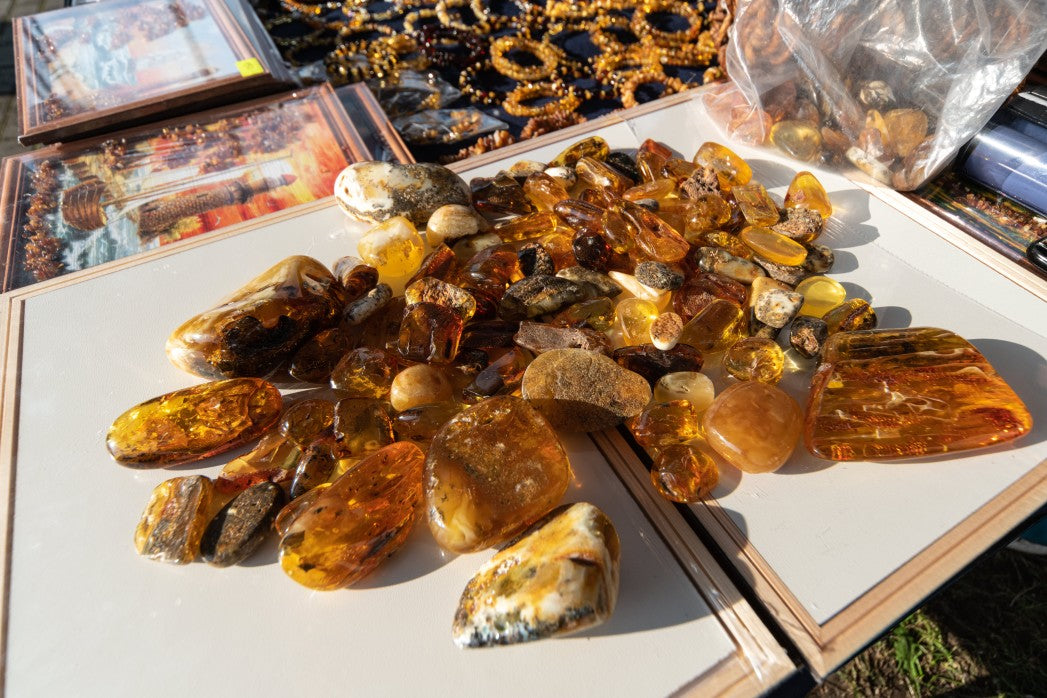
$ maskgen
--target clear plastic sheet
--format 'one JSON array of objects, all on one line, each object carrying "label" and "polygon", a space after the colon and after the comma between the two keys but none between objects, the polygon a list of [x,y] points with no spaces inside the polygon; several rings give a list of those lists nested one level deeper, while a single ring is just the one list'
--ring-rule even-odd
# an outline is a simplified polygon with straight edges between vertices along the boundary
[{"label": "clear plastic sheet", "polygon": [[415,145],[451,144],[494,131],[508,128],[507,124],[472,107],[460,109],[437,109],[424,111],[394,119],[393,124],[407,143]]},{"label": "clear plastic sheet", "polygon": [[388,84],[382,80],[372,80],[367,83],[386,113],[391,119],[428,109],[439,109],[449,104],[461,96],[462,92],[433,72],[428,73],[406,70],[399,72],[399,81],[395,84]]},{"label": "clear plastic sheet", "polygon": [[798,159],[856,166],[876,179],[899,190],[912,190],[936,174],[987,121],[1024,77],[1047,47],[1047,2],[1039,0],[744,0],[739,1],[726,53],[726,67],[734,83],[706,95],[706,107],[731,136],[750,143],[771,142]]}]

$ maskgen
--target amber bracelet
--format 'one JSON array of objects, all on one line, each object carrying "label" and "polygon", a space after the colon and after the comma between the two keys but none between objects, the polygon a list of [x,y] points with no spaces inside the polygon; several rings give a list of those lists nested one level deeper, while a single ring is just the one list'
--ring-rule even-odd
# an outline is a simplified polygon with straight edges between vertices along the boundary
[{"label": "amber bracelet", "polygon": [[640,85],[650,83],[659,83],[664,85],[663,96],[686,90],[688,86],[680,79],[665,75],[664,72],[648,70],[637,70],[628,75],[619,87],[620,97],[624,107],[629,108],[639,104],[635,96],[635,91]]},{"label": "amber bracelet", "polygon": [[[419,41],[426,56],[433,65],[440,67],[464,67],[481,61],[486,57],[488,46],[485,40],[473,31],[438,25],[426,25],[419,33]],[[448,49],[456,44],[462,48],[461,54]]]},{"label": "amber bracelet", "polygon": [[463,94],[467,96],[474,103],[489,105],[496,105],[501,104],[505,97],[505,93],[492,89],[484,89],[477,86],[482,83],[477,79],[481,72],[494,70],[489,60],[479,62],[465,66],[459,75],[458,85]]},{"label": "amber bracelet", "polygon": [[[644,2],[636,8],[630,21],[630,27],[635,35],[642,39],[649,38],[659,45],[679,45],[694,40],[699,34],[702,24],[702,15],[690,4],[676,0],[649,0]],[[687,21],[689,26],[685,29],[671,32],[657,29],[650,24],[649,15],[656,12],[681,16]]]},{"label": "amber bracelet", "polygon": [[[540,80],[550,76],[555,70],[560,61],[561,54],[557,48],[546,42],[540,42],[515,36],[497,38],[490,46],[491,62],[495,70],[505,76],[519,81]],[[514,50],[532,55],[540,61],[542,65],[532,66],[524,66],[508,58],[507,54]]]},{"label": "amber bracelet", "polygon": [[[507,114],[522,117],[547,116],[561,112],[569,113],[577,109],[582,101],[572,88],[565,85],[561,82],[544,82],[540,83],[524,83],[511,90],[502,105]],[[554,97],[559,98],[544,104],[528,106],[524,102],[542,97]]]},{"label": "amber bracelet", "polygon": [[621,42],[610,29],[618,29],[633,33],[630,27],[630,22],[627,18],[616,15],[599,15],[589,29],[592,43],[606,53],[611,52],[616,53],[628,50],[627,46]]}]

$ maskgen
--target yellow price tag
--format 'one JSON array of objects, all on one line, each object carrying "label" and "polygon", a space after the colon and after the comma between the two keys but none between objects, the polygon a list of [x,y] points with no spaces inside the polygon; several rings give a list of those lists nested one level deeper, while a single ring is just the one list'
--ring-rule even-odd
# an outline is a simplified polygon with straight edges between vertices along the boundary
[{"label": "yellow price tag", "polygon": [[237,61],[236,65],[242,77],[249,77],[261,74],[265,72],[263,67],[257,58],[253,57]]}]

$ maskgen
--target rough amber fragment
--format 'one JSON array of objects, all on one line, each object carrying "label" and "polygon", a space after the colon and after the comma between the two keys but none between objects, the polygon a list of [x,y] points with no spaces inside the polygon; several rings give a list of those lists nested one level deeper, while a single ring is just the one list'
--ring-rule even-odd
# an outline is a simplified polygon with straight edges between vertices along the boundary
[{"label": "rough amber fragment", "polygon": [[685,227],[686,233],[693,235],[701,232],[714,230],[718,229],[729,221],[731,217],[730,207],[720,195],[713,193],[703,193],[691,199],[691,208]]},{"label": "rough amber fragment", "polygon": [[424,454],[414,444],[402,442],[390,445],[364,459],[317,495],[311,506],[297,515],[289,525],[279,544],[280,563],[285,572],[298,583],[313,589],[330,590],[348,586],[364,577],[403,545],[422,505],[422,473]]},{"label": "rough amber fragment", "polygon": [[825,322],[830,335],[839,332],[871,329],[875,328],[877,321],[875,312],[868,302],[863,299],[854,299],[844,302],[825,312],[822,318]]},{"label": "rough amber fragment", "polygon": [[586,183],[595,188],[600,188],[610,190],[619,195],[632,186],[631,180],[612,167],[601,161],[587,157],[581,157],[575,165],[576,173],[580,182]]},{"label": "rough amber fragment", "polygon": [[401,354],[409,360],[439,363],[447,363],[453,360],[456,355],[463,327],[462,317],[456,312],[445,306],[432,303],[418,303],[408,307],[401,325],[398,347]]},{"label": "rough amber fragment", "polygon": [[207,383],[165,394],[135,406],[118,417],[109,428],[106,441],[109,452],[117,462],[131,467],[146,468],[195,462],[240,446],[262,435],[275,424],[280,414],[282,399],[277,389],[262,379],[240,378]]},{"label": "rough amber fragment", "polygon": [[306,341],[298,350],[292,359],[289,370],[290,375],[300,381],[315,383],[327,383],[334,368],[345,354],[352,348],[353,341],[349,334],[337,326],[321,331]]},{"label": "rough amber fragment", "polygon": [[305,448],[296,468],[290,487],[289,495],[293,499],[301,496],[310,490],[327,481],[333,472],[337,462],[343,453],[341,445],[331,436],[315,440]]},{"label": "rough amber fragment", "polygon": [[821,183],[811,172],[802,171],[796,174],[789,186],[784,201],[785,208],[806,207],[817,211],[823,218],[828,219],[832,214],[832,207],[827,194]]},{"label": "rough amber fragment", "polygon": [[138,553],[151,559],[178,564],[186,564],[193,561],[200,552],[200,542],[209,519],[214,489],[212,482],[206,477],[198,475],[173,478],[160,483],[153,491],[135,531],[135,546]]},{"label": "rough amber fragment", "polygon": [[449,401],[453,398],[454,386],[446,371],[439,367],[420,364],[403,369],[394,379],[390,391],[390,402],[394,409],[398,411],[425,404]]},{"label": "rough amber fragment", "polygon": [[792,240],[785,236],[763,227],[751,226],[742,230],[739,236],[744,243],[752,249],[755,254],[776,263],[791,266],[802,265],[806,258],[807,250],[801,244]]},{"label": "rough amber fragment", "polygon": [[271,433],[262,438],[255,448],[225,464],[215,482],[217,489],[224,494],[239,492],[261,482],[283,483],[292,479],[299,460],[302,454],[292,439],[277,433]]},{"label": "rough amber fragment", "polygon": [[459,647],[481,647],[531,641],[595,626],[609,618],[615,607],[619,583],[620,542],[612,523],[597,507],[586,503],[577,503],[559,509],[519,540],[494,555],[469,582],[463,593],[454,619],[453,638]]},{"label": "rough amber fragment", "polygon": [[686,240],[674,229],[653,213],[639,206],[630,205],[627,215],[637,228],[636,239],[637,248],[652,260],[669,263],[681,261],[691,248]]},{"label": "rough amber fragment", "polygon": [[515,249],[510,244],[499,244],[484,249],[477,253],[464,265],[459,277],[460,285],[467,288],[476,288],[499,300],[509,285],[524,278]]},{"label": "rough amber fragment", "polygon": [[612,326],[615,316],[615,306],[613,301],[605,296],[594,299],[580,302],[569,306],[555,315],[552,319],[550,324],[556,326],[580,328],[589,327],[598,331],[606,331]]},{"label": "rough amber fragment", "polygon": [[673,156],[673,152],[665,145],[651,139],[646,139],[639,147],[637,153],[637,166],[645,182],[650,182],[662,177],[661,173],[668,159]]},{"label": "rough amber fragment", "polygon": [[445,244],[441,243],[428,255],[424,259],[415,274],[405,283],[405,287],[410,286],[423,279],[429,277],[443,281],[452,280],[458,273],[458,261],[453,251]]},{"label": "rough amber fragment", "polygon": [[548,163],[548,167],[574,166],[583,156],[599,160],[604,160],[610,152],[609,146],[605,140],[598,136],[592,136],[572,145],[560,153]]},{"label": "rough amber fragment", "polygon": [[523,184],[523,190],[536,209],[541,212],[551,212],[555,204],[569,198],[568,192],[560,180],[554,178],[543,172],[530,174]]},{"label": "rough amber fragment", "polygon": [[703,412],[713,401],[715,394],[715,388],[710,377],[696,371],[676,371],[664,375],[658,379],[653,392],[653,399],[658,402],[670,402],[678,400],[686,400],[699,412]]},{"label": "rough amber fragment", "polygon": [[435,436],[425,463],[425,491],[430,529],[440,546],[455,552],[471,552],[506,541],[551,510],[566,492],[571,473],[567,457],[554,430],[540,413],[523,400],[507,396],[488,399],[463,411],[448,422]]},{"label": "rough amber fragment", "polygon": [[387,396],[393,377],[397,371],[398,363],[395,354],[382,348],[360,347],[348,352],[331,373],[330,383],[333,388],[344,391],[348,397],[381,398]]},{"label": "rough amber fragment", "polygon": [[683,159],[674,156],[667,159],[665,164],[662,169],[661,173],[663,177],[672,178],[679,180],[685,180],[691,176],[698,169],[696,165]]},{"label": "rough amber fragment", "polygon": [[707,142],[700,146],[693,159],[694,164],[715,169],[722,190],[729,191],[735,187],[748,183],[752,176],[751,168],[742,158],[725,146],[712,142]]},{"label": "rough amber fragment", "polygon": [[796,292],[804,295],[804,302],[798,314],[815,317],[823,317],[827,311],[843,303],[846,298],[846,289],[838,282],[830,277],[820,276],[811,276],[800,282],[796,287]]},{"label": "rough amber fragment", "polygon": [[656,490],[668,500],[681,503],[695,503],[709,496],[719,482],[719,470],[711,457],[700,449],[690,444],[674,444],[658,448],[653,456],[653,464],[651,470],[651,480]]},{"label": "rough amber fragment", "polygon": [[488,366],[478,373],[472,383],[464,389],[464,394],[469,400],[473,400],[500,394],[508,394],[514,392],[520,385],[525,370],[533,357],[532,353],[514,346],[510,351],[491,362]]},{"label": "rough amber fragment", "polygon": [[743,335],[745,328],[745,316],[741,308],[730,301],[715,298],[685,325],[680,336],[680,343],[690,345],[705,353],[715,353],[723,351]]},{"label": "rough amber fragment", "polygon": [[381,400],[364,398],[347,398],[336,402],[333,429],[334,435],[340,446],[339,457],[350,456],[360,456],[377,450],[395,441],[394,432],[387,404]]},{"label": "rough amber fragment", "polygon": [[917,109],[897,109],[887,112],[883,117],[884,125],[893,147],[900,157],[906,157],[922,143],[927,135],[928,125],[928,117],[924,111]]},{"label": "rough amber fragment", "polygon": [[277,514],[287,502],[287,497],[279,486],[266,481],[242,492],[227,503],[207,525],[200,543],[202,558],[213,566],[224,567],[236,564],[250,556],[272,531],[272,524]]},{"label": "rough amber fragment", "polygon": [[283,360],[290,358],[307,337],[338,322],[345,299],[344,290],[329,270],[314,259],[303,256],[293,256],[282,261],[251,281],[215,307],[188,320],[172,333],[166,343],[166,353],[171,362],[183,370],[208,378],[269,375]]},{"label": "rough amber fragment", "polygon": [[384,276],[399,277],[410,275],[419,267],[424,255],[424,244],[413,223],[404,216],[396,216],[381,223],[367,231],[361,238],[357,247],[360,257],[368,264],[378,269],[379,273]]},{"label": "rough amber fragment", "polygon": [[782,379],[785,361],[783,351],[773,340],[762,337],[746,337],[736,342],[727,349],[723,357],[723,367],[731,376],[744,381],[752,380],[774,385]]},{"label": "rough amber fragment", "polygon": [[405,290],[405,298],[408,305],[420,303],[436,303],[450,308],[459,314],[465,323],[476,313],[476,301],[469,293],[461,288],[432,277],[425,277],[407,286]]},{"label": "rough amber fragment", "polygon": [[753,226],[769,226],[778,222],[780,218],[778,210],[776,205],[761,183],[754,182],[748,184],[735,187],[732,192],[740,210],[748,223]]},{"label": "rough amber fragment", "polygon": [[360,298],[377,285],[379,276],[378,270],[356,257],[346,256],[337,260],[333,268],[334,274],[339,280],[345,290],[347,303]]},{"label": "rough amber fragment", "polygon": [[686,400],[677,400],[665,403],[652,403],[636,416],[626,421],[626,426],[638,444],[645,448],[649,448],[685,442],[699,435],[701,431],[699,410]]},{"label": "rough amber fragment", "polygon": [[617,326],[620,330],[626,343],[632,345],[645,343],[650,338],[650,327],[659,314],[657,306],[650,301],[637,298],[628,298],[619,301],[615,308]]},{"label": "rough amber fragment", "polygon": [[786,120],[777,123],[770,129],[770,139],[779,148],[794,158],[808,162],[816,160],[821,155],[822,139],[818,124],[794,120]]},{"label": "rough amber fragment", "polygon": [[1013,440],[1032,430],[1032,417],[1022,401],[976,348],[952,332],[935,328],[912,328],[896,330],[872,330],[835,334],[828,339],[823,350],[822,361],[814,375],[804,425],[804,440],[813,455],[832,460],[873,460],[917,457],[975,449]]},{"label": "rough amber fragment", "polygon": [[279,426],[279,433],[287,437],[297,446],[302,449],[306,448],[313,440],[329,434],[334,421],[334,403],[330,400],[315,398],[300,401],[288,407],[281,416]]},{"label": "rough amber fragment", "polygon": [[532,212],[533,208],[522,188],[515,178],[502,171],[493,178],[475,178],[470,183],[472,194],[472,202],[475,208],[485,216],[493,220],[508,215],[522,215]]},{"label": "rough amber fragment", "polygon": [[613,354],[613,358],[620,366],[640,375],[652,386],[666,374],[684,371],[700,372],[704,362],[704,358],[700,351],[687,344],[679,343],[670,349],[665,350],[655,347],[652,343],[619,348]]},{"label": "rough amber fragment", "polygon": [[730,386],[718,396],[704,414],[703,425],[709,445],[727,461],[745,472],[758,473],[776,471],[790,456],[799,438],[802,426],[802,416],[799,407],[793,399],[778,387],[754,381],[747,381]]},{"label": "rough amber fragment", "polygon": [[661,314],[652,324],[650,330],[650,339],[652,344],[660,350],[671,350],[677,343],[681,334],[684,322],[678,314],[671,312]]},{"label": "rough amber fragment", "polygon": [[728,301],[740,307],[746,303],[747,290],[744,285],[730,278],[714,273],[700,273],[686,280],[683,286],[673,294],[673,308],[685,321],[690,320],[714,300],[719,299]]}]

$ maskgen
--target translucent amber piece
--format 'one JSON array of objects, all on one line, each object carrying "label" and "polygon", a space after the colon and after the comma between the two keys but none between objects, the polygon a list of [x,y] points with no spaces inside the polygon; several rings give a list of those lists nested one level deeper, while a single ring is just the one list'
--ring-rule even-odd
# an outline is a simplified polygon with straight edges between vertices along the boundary
[{"label": "translucent amber piece", "polygon": [[794,158],[808,162],[816,160],[821,155],[822,140],[820,131],[817,124],[802,121],[786,120],[777,123],[770,129],[770,139],[779,148]]},{"label": "translucent amber piece", "polygon": [[700,232],[716,230],[728,222],[731,217],[730,207],[722,197],[713,193],[704,193],[691,200],[691,208],[685,227],[686,232],[693,235]]},{"label": "translucent amber piece", "polygon": [[700,412],[687,400],[677,400],[666,403],[652,403],[636,416],[626,421],[626,426],[638,444],[646,448],[655,447],[685,442],[700,434]]},{"label": "translucent amber piece", "polygon": [[734,256],[746,260],[752,260],[755,251],[737,236],[720,230],[701,232],[687,240],[693,244],[703,246],[710,246],[722,248]]},{"label": "translucent amber piece", "polygon": [[551,510],[564,495],[571,477],[567,456],[555,432],[546,420],[524,400],[511,397],[494,397],[471,407],[451,419],[435,436],[425,463],[425,491],[430,529],[441,547],[459,553],[476,551],[508,540]]},{"label": "translucent amber piece", "polygon": [[776,263],[791,266],[802,265],[806,258],[807,250],[801,244],[785,236],[763,227],[749,226],[740,233],[741,240],[752,249],[755,254]]},{"label": "translucent amber piece", "polygon": [[675,179],[661,178],[632,187],[622,193],[622,198],[626,200],[635,202],[644,199],[652,199],[660,202],[669,198],[676,196],[678,188]]},{"label": "translucent amber piece", "polygon": [[508,244],[499,244],[484,249],[477,253],[464,265],[459,277],[460,284],[464,287],[475,287],[493,296],[496,300],[500,298],[508,286],[524,277],[515,248]]},{"label": "translucent amber piece", "polygon": [[741,338],[727,349],[723,357],[723,367],[731,376],[744,381],[752,380],[773,385],[781,380],[784,370],[784,352],[773,340],[762,337]]},{"label": "translucent amber piece", "polygon": [[673,294],[673,308],[685,321],[690,320],[714,300],[719,299],[728,301],[740,307],[745,305],[747,297],[747,288],[742,284],[728,277],[713,273],[700,273],[686,280],[683,286]]},{"label": "translucent amber piece", "polygon": [[928,116],[920,109],[896,109],[888,112],[883,116],[884,126],[896,153],[901,157],[906,157],[914,151],[924,140],[927,134],[928,126]]},{"label": "translucent amber piece", "polygon": [[388,412],[388,405],[380,400],[365,398],[347,398],[336,402],[333,432],[339,446],[338,458],[358,456],[373,452],[393,442],[395,437],[391,418]]},{"label": "translucent amber piece", "polygon": [[526,179],[523,185],[523,191],[538,211],[543,212],[551,212],[555,204],[569,198],[568,192],[561,182],[545,173],[533,173]]},{"label": "translucent amber piece", "polygon": [[408,305],[420,303],[435,303],[450,308],[459,314],[463,321],[468,321],[476,312],[476,301],[469,293],[461,288],[432,277],[426,277],[409,285],[405,290],[405,298]]},{"label": "translucent amber piece", "polygon": [[677,344],[684,324],[682,319],[678,314],[671,312],[664,312],[652,324],[650,330],[650,342],[660,350],[670,350]]},{"label": "translucent amber piece", "polygon": [[510,394],[519,388],[525,370],[533,357],[532,353],[514,346],[510,351],[491,362],[488,366],[478,373],[474,380],[464,391],[465,397],[470,400],[480,399],[499,394]]},{"label": "translucent amber piece", "polygon": [[616,324],[622,333],[624,340],[629,344],[641,344],[647,341],[650,335],[650,327],[659,314],[657,306],[652,302],[637,298],[628,298],[618,302],[615,308]]},{"label": "translucent amber piece", "polygon": [[681,503],[695,503],[709,496],[719,482],[719,470],[710,456],[695,446],[688,444],[674,444],[658,448],[653,457],[651,472],[652,483],[657,491],[668,500]]},{"label": "translucent amber piece", "polygon": [[646,256],[653,260],[668,263],[677,262],[683,259],[690,247],[686,240],[674,229],[654,214],[641,207],[630,205],[628,215],[636,226],[636,245]]},{"label": "translucent amber piece", "polygon": [[281,416],[279,426],[279,433],[287,437],[297,446],[302,449],[306,448],[311,442],[318,438],[329,434],[334,421],[334,403],[329,400],[321,399],[308,399],[294,404],[288,407]]},{"label": "translucent amber piece", "polygon": [[875,328],[877,320],[875,312],[868,302],[863,299],[854,299],[844,302],[827,311],[822,317],[826,324],[830,335],[843,331],[865,330]]},{"label": "translucent amber piece", "polygon": [[291,482],[289,494],[292,499],[299,497],[310,490],[327,481],[333,472],[342,450],[341,445],[331,436],[315,440],[305,449],[296,467],[294,476]]},{"label": "translucent amber piece", "polygon": [[663,177],[672,178],[679,180],[683,180],[688,178],[698,169],[696,165],[681,158],[673,156],[667,159],[661,173]]},{"label": "translucent amber piece", "polygon": [[615,306],[613,301],[605,297],[579,302],[566,308],[555,315],[550,322],[555,326],[580,328],[588,327],[601,332],[608,330],[613,325],[615,318]]},{"label": "translucent amber piece", "polygon": [[636,226],[618,213],[613,211],[605,211],[601,217],[598,231],[608,242],[614,252],[625,253],[631,250],[635,245],[637,230]]},{"label": "translucent amber piece", "polygon": [[463,321],[459,314],[447,307],[433,303],[419,303],[407,307],[401,327],[398,346],[401,355],[410,360],[440,363],[449,363],[456,355],[463,327]]},{"label": "translucent amber piece", "polygon": [[830,277],[822,276],[813,276],[805,279],[796,286],[796,292],[804,295],[804,302],[798,314],[815,317],[823,317],[827,311],[843,303],[846,298],[846,289],[838,282]]},{"label": "translucent amber piece", "polygon": [[422,450],[427,451],[432,439],[442,426],[462,410],[463,406],[457,403],[448,401],[411,407],[400,412],[394,419],[394,429],[398,441],[410,441],[419,446]]},{"label": "translucent amber piece", "polygon": [[751,226],[769,226],[778,222],[780,218],[778,210],[776,205],[761,183],[751,181],[749,184],[737,186],[732,190],[735,200],[745,219]]},{"label": "translucent amber piece", "polygon": [[279,544],[279,556],[282,569],[297,582],[312,589],[330,590],[348,586],[366,576],[405,542],[422,504],[421,479],[424,455],[414,444],[402,442],[390,445],[364,459],[317,495],[311,506],[298,514],[288,526]]},{"label": "translucent amber piece", "polygon": [[703,412],[712,402],[715,396],[715,388],[711,379],[707,376],[696,371],[678,371],[663,375],[654,386],[653,399],[657,402],[670,402],[680,400],[687,400],[697,412]]},{"label": "translucent amber piece", "polygon": [[224,494],[237,493],[261,482],[283,483],[292,479],[302,452],[291,438],[275,433],[271,433],[262,438],[254,449],[224,465],[215,482],[217,489]]},{"label": "translucent amber piece", "polygon": [[603,162],[589,157],[582,157],[575,165],[575,169],[580,182],[587,183],[594,187],[608,189],[619,195],[632,186],[632,182],[617,170]]},{"label": "translucent amber piece", "polygon": [[918,457],[955,452],[989,446],[1013,440],[1032,430],[1032,417],[1022,401],[976,348],[952,332],[935,328],[911,328],[840,333],[829,337],[823,350],[822,361],[813,378],[804,428],[805,443],[813,455],[832,460],[871,460]]},{"label": "translucent amber piece", "polygon": [[567,199],[557,203],[554,207],[554,211],[567,225],[576,230],[595,230],[599,229],[605,210],[599,206],[577,199]]},{"label": "translucent amber piece", "polygon": [[690,345],[705,353],[715,353],[723,351],[743,335],[745,328],[745,315],[739,306],[723,299],[714,299],[683,327],[679,342]]},{"label": "translucent amber piece", "polygon": [[662,171],[669,158],[673,156],[673,152],[665,145],[651,139],[646,139],[639,147],[637,153],[637,166],[644,181],[649,182],[662,178]]},{"label": "translucent amber piece", "polygon": [[746,472],[758,473],[776,471],[790,456],[800,436],[802,421],[801,411],[793,398],[775,386],[753,381],[747,381],[730,386],[718,396],[704,414],[703,423],[707,440],[711,447],[729,463]]},{"label": "translucent amber piece", "polygon": [[251,281],[215,307],[188,320],[171,334],[166,343],[166,353],[172,363],[185,371],[209,378],[268,375],[282,362],[290,357],[307,338],[320,330],[337,324],[345,301],[344,290],[329,270],[314,259],[302,255],[285,259]]},{"label": "translucent amber piece", "polygon": [[610,152],[609,146],[605,140],[598,136],[592,136],[572,145],[560,153],[548,163],[548,167],[574,166],[583,156],[599,160],[604,160]]},{"label": "translucent amber piece", "polygon": [[399,277],[410,275],[418,269],[424,256],[424,244],[414,225],[404,216],[396,216],[372,228],[361,237],[357,249],[360,256],[366,263],[376,268],[382,276]]},{"label": "translucent amber piece", "polygon": [[360,397],[381,398],[387,395],[394,375],[397,371],[398,363],[395,354],[383,349],[367,347],[360,347],[347,353],[332,372],[330,384],[333,388],[344,391],[348,397]]},{"label": "translucent amber piece", "polygon": [[444,281],[452,280],[458,272],[458,261],[453,251],[445,244],[441,243],[428,255],[424,258],[419,268],[404,285],[409,286],[425,278],[429,277]]},{"label": "translucent amber piece", "polygon": [[533,208],[522,188],[515,178],[501,171],[495,178],[475,178],[470,183],[472,194],[472,202],[475,208],[485,216],[493,220],[508,215],[522,215],[532,212]]},{"label": "translucent amber piece", "polygon": [[828,219],[832,214],[832,207],[825,189],[819,181],[812,173],[805,171],[800,171],[793,179],[788,188],[784,203],[785,209],[803,206],[819,212],[824,219]]},{"label": "translucent amber piece", "polygon": [[274,386],[260,379],[239,378],[207,383],[165,394],[131,408],[118,417],[109,428],[106,440],[107,448],[117,462],[134,468],[146,468],[194,462],[238,447],[262,435],[274,425],[279,417],[282,404],[280,393]]},{"label": "translucent amber piece", "polygon": [[319,485],[287,503],[278,513],[273,523],[273,527],[279,536],[283,537],[294,520],[313,505],[322,492],[332,484],[328,482]]},{"label": "translucent amber piece", "polygon": [[395,410],[400,411],[420,405],[449,401],[453,398],[454,386],[446,371],[440,368],[424,364],[420,364],[403,369],[394,379],[390,391],[390,402]]},{"label": "translucent amber piece", "polygon": [[748,183],[752,176],[751,168],[742,158],[725,146],[712,142],[705,142],[698,150],[693,159],[694,164],[711,168],[716,172],[722,189],[729,191],[738,186]]},{"label": "translucent amber piece", "polygon": [[177,564],[186,564],[191,562],[199,555],[201,539],[211,514],[210,508],[214,490],[212,482],[206,477],[197,475],[169,479],[161,483],[155,488],[136,528],[134,537],[136,550],[139,554],[152,559]]},{"label": "translucent amber piece", "polygon": [[603,236],[595,232],[583,231],[576,232],[572,239],[572,249],[577,264],[586,268],[601,272],[606,271],[611,258],[612,250],[609,244]]},{"label": "translucent amber piece", "polygon": [[327,383],[334,368],[345,354],[352,348],[353,340],[347,332],[338,327],[334,327],[321,331],[306,341],[294,355],[289,370],[290,375],[300,381],[316,383]]},{"label": "translucent amber piece", "polygon": [[690,199],[672,199],[667,200],[660,204],[655,214],[659,218],[660,218],[675,231],[685,231],[692,212],[693,205]]},{"label": "translucent amber piece", "polygon": [[490,231],[497,235],[504,242],[517,242],[534,239],[556,232],[559,219],[552,211],[542,211],[517,217],[493,227]]}]

